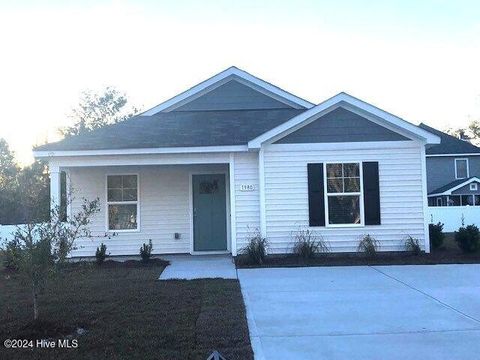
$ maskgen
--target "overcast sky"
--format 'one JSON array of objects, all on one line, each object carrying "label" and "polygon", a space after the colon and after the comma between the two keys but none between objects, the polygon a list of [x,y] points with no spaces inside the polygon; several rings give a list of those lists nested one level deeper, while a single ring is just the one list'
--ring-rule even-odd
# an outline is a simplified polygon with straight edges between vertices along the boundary
[{"label": "overcast sky", "polygon": [[7,138],[22,163],[31,162],[31,148],[35,144],[58,139],[57,129],[70,121],[67,116],[84,89],[98,90],[110,84],[127,93],[133,104],[149,108],[232,65],[236,66],[316,104],[341,91],[345,91],[414,123],[425,122],[438,128],[464,125],[472,118],[480,118],[480,1],[403,0],[395,1],[323,1],[317,0],[275,1],[180,1],[8,1],[0,0],[0,137]]}]

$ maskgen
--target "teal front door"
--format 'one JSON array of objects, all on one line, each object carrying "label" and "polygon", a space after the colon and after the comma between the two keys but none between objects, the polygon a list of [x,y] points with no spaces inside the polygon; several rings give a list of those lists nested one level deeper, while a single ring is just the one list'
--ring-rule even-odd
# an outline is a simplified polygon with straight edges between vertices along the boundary
[{"label": "teal front door", "polygon": [[194,244],[194,251],[223,251],[227,250],[227,229],[226,206],[226,195],[225,174],[204,174],[202,175],[192,175],[193,197],[193,214]]}]

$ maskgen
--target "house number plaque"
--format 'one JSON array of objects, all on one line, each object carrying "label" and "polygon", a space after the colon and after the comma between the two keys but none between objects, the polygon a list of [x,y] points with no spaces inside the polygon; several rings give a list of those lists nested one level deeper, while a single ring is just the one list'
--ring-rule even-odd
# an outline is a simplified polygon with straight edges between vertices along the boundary
[{"label": "house number plaque", "polygon": [[243,192],[249,191],[253,191],[255,190],[255,186],[252,184],[241,184],[240,187],[240,191],[245,191]]}]

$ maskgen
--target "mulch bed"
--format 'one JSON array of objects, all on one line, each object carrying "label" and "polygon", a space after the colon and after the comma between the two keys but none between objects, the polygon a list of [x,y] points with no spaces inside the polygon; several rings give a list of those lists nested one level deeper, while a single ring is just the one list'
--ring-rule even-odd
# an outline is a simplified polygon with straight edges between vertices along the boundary
[{"label": "mulch bed", "polygon": [[398,253],[383,253],[374,258],[369,259],[357,254],[333,255],[318,256],[312,259],[305,260],[293,255],[275,255],[267,256],[264,264],[260,265],[254,264],[250,264],[247,259],[242,256],[238,256],[235,260],[236,266],[240,268],[275,267],[289,267],[312,266],[354,266],[377,265],[422,265],[445,264],[471,264],[480,263],[480,253],[474,254],[452,254],[445,250],[441,250],[436,253],[415,255]]},{"label": "mulch bed", "polygon": [[469,254],[462,253],[453,240],[453,234],[448,234],[443,246],[438,249],[433,249],[430,254],[422,253],[419,255],[403,252],[381,252],[374,258],[366,258],[361,254],[357,253],[333,254],[328,254],[305,260],[291,254],[287,255],[273,255],[267,256],[265,263],[261,265],[251,264],[245,256],[240,255],[235,258],[235,263],[238,268],[278,267],[326,266],[354,266],[377,265],[423,265],[446,264],[471,264],[480,263],[480,252]]}]

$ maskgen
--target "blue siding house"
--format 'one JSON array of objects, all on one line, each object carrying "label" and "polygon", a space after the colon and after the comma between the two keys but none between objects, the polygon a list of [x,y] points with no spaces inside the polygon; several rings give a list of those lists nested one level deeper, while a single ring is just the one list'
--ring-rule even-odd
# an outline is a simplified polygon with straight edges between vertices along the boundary
[{"label": "blue siding house", "polygon": [[424,124],[420,124],[420,127],[439,136],[442,139],[440,144],[428,146],[426,150],[427,180],[427,185],[429,202],[429,206],[480,206],[480,148],[465,140],[460,139],[435,129]]}]

